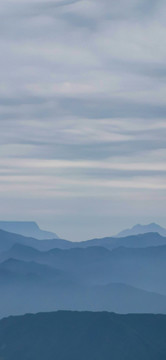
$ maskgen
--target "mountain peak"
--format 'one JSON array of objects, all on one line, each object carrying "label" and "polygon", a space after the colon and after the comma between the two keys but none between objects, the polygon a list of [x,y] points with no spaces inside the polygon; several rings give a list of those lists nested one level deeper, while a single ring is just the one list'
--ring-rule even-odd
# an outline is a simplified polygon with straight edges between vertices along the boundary
[{"label": "mountain peak", "polygon": [[157,224],[158,223],[153,222],[152,223],[144,225],[140,224],[136,224],[136,225],[129,229],[126,229],[117,234],[117,237],[125,237],[135,235],[143,234],[152,232],[156,233],[156,232],[163,236],[166,236],[166,229]]},{"label": "mountain peak", "polygon": [[42,230],[40,228],[36,222],[32,221],[0,221],[0,229],[8,232],[17,234],[22,235],[28,237],[32,237],[40,240],[47,239],[58,239],[59,237],[54,233]]}]

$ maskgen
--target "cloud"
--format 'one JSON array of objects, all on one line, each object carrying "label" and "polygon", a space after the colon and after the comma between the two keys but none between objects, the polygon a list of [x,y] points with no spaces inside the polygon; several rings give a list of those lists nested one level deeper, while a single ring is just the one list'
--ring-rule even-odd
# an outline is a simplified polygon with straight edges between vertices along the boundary
[{"label": "cloud", "polygon": [[[58,232],[63,233],[63,224],[67,223],[71,231],[70,237],[78,231],[84,231],[81,222],[87,203],[91,213],[91,217],[97,235],[102,232],[101,221],[96,226],[95,217],[103,219],[103,212],[107,219],[114,214],[136,219],[148,213],[150,217],[161,217],[165,210],[165,173],[166,147],[165,143],[166,129],[166,107],[165,103],[166,91],[165,81],[166,73],[166,49],[165,45],[166,32],[165,19],[166,3],[161,0],[118,0],[52,1],[2,0],[0,4],[0,37],[1,55],[0,60],[1,72],[0,95],[0,192],[3,203],[0,217],[12,217],[12,213],[29,218],[33,207],[33,216],[45,223],[50,223],[54,231],[54,214],[61,225]],[[92,231],[91,221],[87,219],[87,237]],[[109,222],[103,221],[105,231],[109,229]],[[26,209],[22,210],[24,198]],[[79,225],[74,224],[76,218]],[[143,202],[146,198],[146,208]]]}]

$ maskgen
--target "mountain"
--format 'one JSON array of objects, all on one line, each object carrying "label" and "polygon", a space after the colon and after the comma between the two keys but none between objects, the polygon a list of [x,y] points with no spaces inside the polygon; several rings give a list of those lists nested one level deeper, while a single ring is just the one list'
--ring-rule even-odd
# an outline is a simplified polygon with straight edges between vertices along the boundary
[{"label": "mountain", "polygon": [[[11,283],[9,287],[9,280],[6,275],[5,280],[6,284],[3,285],[2,278],[0,288],[1,292],[0,307],[0,318],[11,315],[21,315],[27,313],[34,313],[39,312],[60,310],[95,311],[114,311],[122,314],[131,313],[161,313],[166,314],[166,298],[165,296],[143,290],[124,284],[115,283],[101,286],[87,286],[85,283],[80,285],[73,282],[65,281],[63,276],[56,277],[54,281],[45,276],[46,277],[42,281],[39,275],[34,273],[32,274],[16,277],[15,273],[10,279]],[[11,303],[7,300],[12,298]]]},{"label": "mountain", "polygon": [[120,238],[112,237],[100,238],[79,242],[74,242],[66,240],[60,239],[49,239],[40,241],[34,238],[27,237],[20,235],[0,230],[0,252],[9,250],[14,244],[19,243],[25,245],[41,251],[47,251],[55,248],[64,249],[80,248],[95,247],[99,246],[100,247],[104,247],[111,250],[112,249],[123,246],[123,247],[138,248],[144,247],[155,246],[166,245],[166,238],[157,233],[149,233],[131,236]]},{"label": "mountain", "polygon": [[70,279],[67,273],[61,271],[55,267],[53,268],[49,266],[32,261],[32,262],[18,260],[11,258],[0,263],[0,318],[10,315],[24,314],[28,312],[49,311],[57,310],[58,308],[63,309],[67,308],[68,303],[65,298],[69,292],[69,298],[73,297],[72,296],[73,280]]},{"label": "mountain", "polygon": [[110,237],[100,238],[90,240],[77,243],[77,247],[82,247],[97,246],[104,247],[111,250],[112,249],[123,246],[123,247],[138,248],[144,247],[155,246],[166,245],[166,237],[164,237],[157,233],[151,232],[153,233],[148,233],[136,235],[129,236],[121,238],[114,237]]},{"label": "mountain", "polygon": [[44,264],[37,263],[32,261],[25,261],[17,260],[13,258],[10,258],[5,261],[1,263],[0,264],[0,273],[5,270],[9,274],[10,273],[16,277],[20,278],[24,280],[28,280],[28,276],[31,276],[31,279],[35,280],[36,277],[38,281],[40,277],[43,279],[47,278],[47,282],[52,276],[56,277],[61,272],[57,270],[54,269],[56,268],[51,268]]},{"label": "mountain", "polygon": [[28,237],[32,237],[40,240],[47,239],[58,239],[59,237],[54,233],[46,231],[40,229],[36,222],[30,222],[12,221],[0,221],[0,229],[5,231],[13,233],[22,235]]},{"label": "mountain", "polygon": [[3,230],[0,230],[0,251],[4,251],[10,249],[14,244],[18,243],[33,247],[33,248],[38,249],[42,251],[45,251],[54,248],[69,248],[73,246],[71,242],[66,240],[60,239],[53,239],[43,240],[41,241],[34,238],[26,237],[18,234],[7,232]]},{"label": "mountain", "polygon": [[57,239],[42,241],[32,238],[10,233],[0,230],[0,317],[30,312],[64,310],[116,311],[121,313],[138,312],[166,313],[166,285],[164,275],[166,271],[166,238],[156,233],[149,233],[121,238],[112,238],[94,239],[78,243]]},{"label": "mountain", "polygon": [[125,237],[135,235],[149,233],[155,232],[153,233],[158,233],[163,236],[166,236],[166,229],[155,223],[151,223],[147,225],[144,225],[138,224],[133,227],[130,229],[128,229],[124,230],[117,234],[117,237]]},{"label": "mountain", "polygon": [[133,313],[159,313],[166,314],[166,296],[144,290],[131,286],[121,283],[111,283],[109,284],[100,286],[98,285],[85,288],[84,292],[87,296],[85,298],[83,297],[79,305],[75,303],[75,309],[81,310],[96,311],[107,311],[114,312],[122,314]]},{"label": "mountain", "polygon": [[[96,246],[102,246],[112,248],[123,245],[116,238],[129,238],[124,241],[125,245],[128,241],[139,239],[135,238],[131,239],[131,236],[135,236],[147,234],[147,237],[150,232],[149,238],[157,240],[157,234],[163,237],[166,237],[166,230],[160,226],[154,223],[147,225],[137,225],[130,229],[125,230],[121,232],[115,237],[107,237],[78,242],[73,242],[65,240],[61,240],[55,233],[48,232],[40,229],[38,225],[34,222],[14,222],[0,221],[0,238],[2,237],[1,235],[6,235],[2,231],[12,234],[13,242],[21,242],[21,238],[18,238],[18,241],[15,241],[14,233],[16,235],[23,236],[22,241],[24,243],[31,246],[33,242],[34,247],[40,248],[46,250],[50,249],[54,247],[65,248],[79,247]],[[42,245],[37,242],[32,241],[32,239],[47,240]],[[158,237],[160,245],[166,243],[166,239],[162,239]],[[26,239],[24,238],[31,238],[31,240]],[[0,250],[2,245],[0,244]],[[155,247],[157,244],[155,242]],[[135,241],[133,241],[134,245]]]},{"label": "mountain", "polygon": [[[166,313],[166,287],[164,275],[166,272],[166,245],[157,247],[135,248],[122,247],[111,250],[97,246],[84,248],[75,248],[63,250],[55,248],[45,252],[20,244],[16,244],[10,249],[0,254],[0,317],[25,313],[29,312],[62,310],[64,309],[81,311],[85,310],[96,311],[113,311],[121,313],[129,313],[133,312],[142,313]],[[12,297],[12,302],[7,301]]]},{"label": "mountain", "polygon": [[54,359],[63,360],[83,360],[87,359],[98,360],[158,360],[166,360],[166,316],[162,315],[133,315],[120,315],[112,313],[100,312],[102,313],[59,311],[61,312],[41,313],[34,315],[30,314],[19,317],[9,317],[0,321],[0,359],[5,360],[20,360],[24,359],[37,360],[50,360]]}]

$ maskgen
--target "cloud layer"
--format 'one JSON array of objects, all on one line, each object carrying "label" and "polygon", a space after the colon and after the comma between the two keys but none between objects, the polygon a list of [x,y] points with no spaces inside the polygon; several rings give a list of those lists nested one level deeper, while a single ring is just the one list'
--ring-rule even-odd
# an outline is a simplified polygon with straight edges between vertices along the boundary
[{"label": "cloud layer", "polygon": [[0,213],[1,218],[37,219],[41,225],[50,227],[64,237],[69,237],[74,239],[111,234],[121,229],[122,225],[131,225],[138,220],[157,219],[165,226],[163,215],[165,211],[166,187],[166,81],[166,32],[165,19],[166,3],[161,0],[117,0],[63,0],[59,1],[33,0],[2,0],[0,6],[0,37],[1,55],[0,60],[1,72],[0,95],[0,194],[2,205]]}]

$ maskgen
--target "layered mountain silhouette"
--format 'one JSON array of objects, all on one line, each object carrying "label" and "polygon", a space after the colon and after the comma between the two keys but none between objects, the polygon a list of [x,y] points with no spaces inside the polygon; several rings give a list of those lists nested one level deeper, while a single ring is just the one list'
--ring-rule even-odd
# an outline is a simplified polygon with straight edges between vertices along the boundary
[{"label": "layered mountain silhouette", "polygon": [[83,360],[87,359],[98,360],[102,359],[107,360],[166,360],[166,316],[162,315],[121,315],[103,312],[99,313],[87,312],[77,312],[62,311],[33,315],[27,315],[19,317],[10,317],[0,321],[0,359],[7,360],[21,360],[25,359],[36,360],[50,360],[54,359],[63,360]]},{"label": "layered mountain silhouette", "polygon": [[11,248],[13,244],[20,243],[29,246],[42,251],[46,251],[55,248],[63,249],[78,248],[85,248],[89,247],[96,246],[104,247],[108,249],[112,249],[123,246],[135,248],[140,247],[155,246],[162,245],[166,245],[166,238],[157,233],[150,233],[130,236],[122,238],[110,237],[100,238],[79,242],[74,242],[62,239],[50,239],[40,241],[34,238],[27,237],[20,235],[0,230],[0,251],[4,251]]},{"label": "layered mountain silhouette", "polygon": [[[99,246],[75,247],[67,249],[54,248],[47,251],[36,249],[20,243],[15,243],[7,250],[0,252],[0,318],[13,314],[22,314],[27,312],[52,311],[60,309],[100,311],[113,311],[121,313],[138,312],[166,313],[166,287],[164,275],[166,272],[166,245],[160,246],[135,247],[131,248],[127,247],[118,247],[110,249]],[[147,234],[141,236],[142,242],[145,235],[145,242]]]},{"label": "layered mountain silhouette", "polygon": [[57,234],[51,232],[45,231],[40,229],[36,222],[32,222],[24,221],[25,222],[17,221],[0,221],[0,229],[5,231],[22,235],[27,237],[31,237],[42,240],[45,239],[55,239],[59,238],[57,235]]},{"label": "layered mountain silhouette", "polygon": [[80,242],[72,242],[60,239],[40,240],[0,230],[0,318],[10,315],[23,314],[29,312],[64,310],[114,311],[121,313],[150,313],[166,313],[166,287],[164,275],[166,271],[166,238],[155,232],[119,238],[110,238],[96,239]]},{"label": "layered mountain silhouette", "polygon": [[166,229],[155,223],[151,223],[147,225],[144,225],[138,224],[133,227],[130,229],[126,229],[117,234],[117,237],[125,237],[135,235],[149,233],[154,232],[158,233],[163,236],[166,236]]},{"label": "layered mountain silhouette", "polygon": [[35,238],[26,237],[24,236],[13,233],[7,232],[3,230],[0,230],[0,251],[9,249],[12,245],[16,243],[20,243],[26,245],[31,246],[37,249],[42,250],[48,250],[54,248],[69,248],[73,246],[71,242],[66,240],[58,239],[52,239],[44,240],[40,241]]}]

